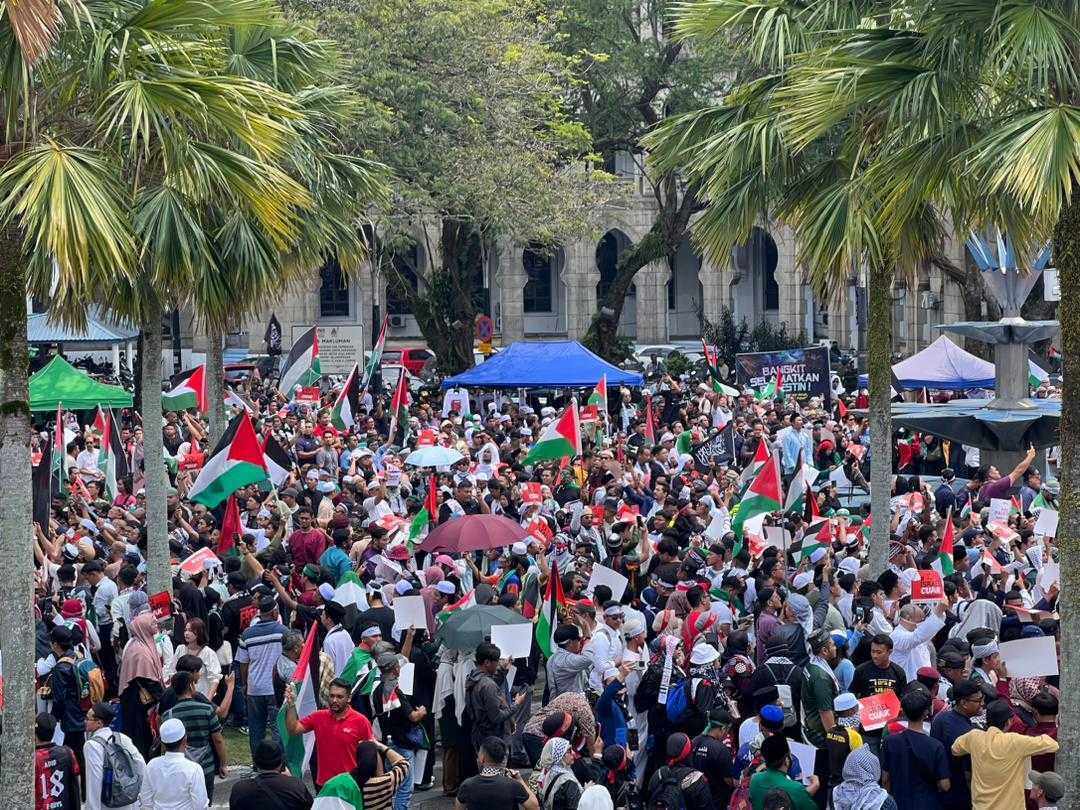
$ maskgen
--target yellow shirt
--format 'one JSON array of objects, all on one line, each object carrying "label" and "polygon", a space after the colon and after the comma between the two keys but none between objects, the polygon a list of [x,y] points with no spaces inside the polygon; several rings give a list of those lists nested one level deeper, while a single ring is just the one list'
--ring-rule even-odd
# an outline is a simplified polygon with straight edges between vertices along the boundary
[{"label": "yellow shirt", "polygon": [[1058,742],[1046,735],[1035,737],[1005,732],[993,727],[986,731],[975,729],[961,736],[952,744],[952,754],[957,755],[970,754],[972,764],[971,793],[973,810],[1000,810],[1004,808],[1022,808],[1025,802],[1024,789],[1026,775],[1030,767],[1029,757],[1036,754],[1058,752]]}]

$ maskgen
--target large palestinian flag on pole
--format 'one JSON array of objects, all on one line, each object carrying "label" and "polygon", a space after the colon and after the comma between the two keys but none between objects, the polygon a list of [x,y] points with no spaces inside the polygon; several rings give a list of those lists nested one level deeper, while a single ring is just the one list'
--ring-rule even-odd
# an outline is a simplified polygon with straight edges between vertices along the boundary
[{"label": "large palestinian flag on pole", "polygon": [[749,465],[745,468],[740,477],[740,481],[744,493],[746,488],[752,482],[764,464],[768,460],[770,453],[766,440],[762,437],[758,442],[754,457]]},{"label": "large palestinian flag on pole", "polygon": [[188,494],[189,498],[210,508],[214,508],[241,487],[264,481],[269,478],[262,448],[248,414],[244,412],[232,419],[227,430],[200,472]]},{"label": "large palestinian flag on pole", "polygon": [[181,411],[196,408],[202,413],[206,413],[209,409],[206,382],[205,363],[175,375],[170,380],[171,390],[162,395],[162,411]]},{"label": "large palestinian flag on pole", "polygon": [[99,470],[104,474],[104,485],[110,501],[114,500],[118,494],[117,482],[129,475],[130,471],[115,419],[110,409],[105,420],[105,431],[102,437],[98,463]]},{"label": "large palestinian flag on pole", "polygon": [[309,386],[317,384],[321,378],[317,327],[313,326],[301,335],[295,342],[285,362],[279,384],[279,390],[287,397],[291,398],[297,386]]},{"label": "large palestinian flag on pole", "polygon": [[552,559],[550,573],[544,598],[537,616],[535,628],[535,639],[538,646],[546,658],[550,658],[555,649],[554,634],[558,624],[558,607],[566,602],[559,576],[557,563]]},{"label": "large palestinian flag on pole", "polygon": [[[296,698],[295,707],[298,717],[307,717],[318,709],[316,698],[317,685],[313,676],[313,668],[318,662],[318,653],[316,647],[318,623],[312,624],[293,675],[293,686]],[[284,762],[294,777],[301,779],[308,766],[314,744],[314,732],[294,736],[289,734],[285,719],[287,706],[283,705],[279,711],[277,718],[277,723],[284,754]]]},{"label": "large palestinian flag on pole", "polygon": [[776,455],[774,454],[768,457],[740,501],[737,512],[732,522],[732,529],[737,539],[736,554],[741,550],[744,531],[744,526],[751,518],[780,510],[782,506],[781,481]]},{"label": "large palestinian flag on pole", "polygon": [[586,403],[589,406],[595,406],[601,419],[601,426],[600,430],[605,434],[608,430],[608,392],[606,374],[601,377],[594,390],[590,395]]},{"label": "large palestinian flag on pole", "polygon": [[783,398],[782,379],[782,373],[778,367],[775,378],[755,394],[755,399],[759,401],[766,401]]},{"label": "large palestinian flag on pole", "polygon": [[359,365],[355,363],[346,380],[343,388],[334,404],[331,413],[332,424],[340,430],[347,431],[351,429],[355,423],[360,401],[360,394]]},{"label": "large palestinian flag on pole", "polygon": [[402,437],[401,444],[405,446],[409,435],[409,415],[408,410],[411,404],[411,397],[408,387],[407,372],[403,367],[390,403],[391,417],[391,425],[388,439],[393,442],[397,426],[402,426]]},{"label": "large palestinian flag on pole", "polygon": [[429,523],[437,519],[438,515],[438,488],[436,475],[432,474],[429,479],[427,489],[422,508],[415,516],[411,522],[407,541],[410,552],[421,539]]},{"label": "large palestinian flag on pole", "polygon": [[930,566],[943,577],[951,575],[955,572],[953,556],[954,548],[954,527],[951,516],[952,510],[950,507],[945,520],[945,528],[937,559]]},{"label": "large palestinian flag on pole", "polygon": [[269,478],[274,486],[280,486],[288,477],[294,466],[293,462],[285,449],[273,435],[268,433],[265,438],[263,445],[263,458]]},{"label": "large palestinian flag on pole", "polygon": [[550,423],[544,430],[536,444],[531,448],[523,463],[528,464],[538,461],[549,461],[572,457],[582,454],[580,421],[576,401],[573,401],[556,420]]},{"label": "large palestinian flag on pole", "polygon": [[368,364],[365,370],[361,387],[363,391],[367,390],[376,370],[380,367],[381,361],[385,346],[388,322],[388,316],[384,316],[379,335],[373,348],[371,354]]}]

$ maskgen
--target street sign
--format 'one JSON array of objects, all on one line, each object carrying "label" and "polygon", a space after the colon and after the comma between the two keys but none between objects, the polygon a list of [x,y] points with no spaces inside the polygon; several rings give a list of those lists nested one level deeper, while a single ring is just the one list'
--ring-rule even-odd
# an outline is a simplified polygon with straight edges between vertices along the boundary
[{"label": "street sign", "polygon": [[1044,285],[1044,301],[1049,302],[1060,302],[1059,270],[1052,268],[1045,268],[1042,274]]}]

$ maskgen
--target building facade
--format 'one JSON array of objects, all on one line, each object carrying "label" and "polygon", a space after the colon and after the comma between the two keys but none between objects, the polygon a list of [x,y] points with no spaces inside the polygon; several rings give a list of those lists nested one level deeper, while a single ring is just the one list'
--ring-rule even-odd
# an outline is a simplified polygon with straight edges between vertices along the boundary
[{"label": "building facade", "polygon": [[[797,262],[796,235],[782,223],[756,228],[747,243],[734,250],[729,261],[718,263],[704,258],[687,238],[680,249],[672,270],[664,260],[640,270],[623,310],[619,331],[640,345],[699,338],[702,317],[715,322],[725,307],[752,326],[762,321],[785,325],[789,335],[805,335],[808,342],[834,340],[843,348],[859,350],[865,347],[865,274],[855,271],[838,301],[821,301],[813,294],[804,271]],[[657,214],[651,192],[631,164],[622,176],[629,194],[620,207],[603,211],[600,237],[570,241],[553,249],[525,244],[505,243],[488,247],[481,286],[486,292],[486,309],[496,325],[496,346],[523,339],[582,338],[611,279],[620,254],[647,234]],[[332,325],[364,327],[364,347],[369,348],[374,297],[380,312],[389,315],[389,341],[400,346],[423,344],[422,335],[407,306],[369,266],[349,282],[333,260],[314,272],[305,287],[268,304],[229,340],[233,347],[262,352],[263,328],[272,310],[281,322],[287,346],[293,326]],[[964,319],[958,286],[936,268],[926,268],[915,278],[894,283],[894,350],[906,354],[920,350],[939,336],[935,325]],[[431,263],[419,236],[413,247],[394,258],[402,272],[419,276],[428,273]],[[961,267],[969,261],[961,239],[946,244],[946,257]]]}]

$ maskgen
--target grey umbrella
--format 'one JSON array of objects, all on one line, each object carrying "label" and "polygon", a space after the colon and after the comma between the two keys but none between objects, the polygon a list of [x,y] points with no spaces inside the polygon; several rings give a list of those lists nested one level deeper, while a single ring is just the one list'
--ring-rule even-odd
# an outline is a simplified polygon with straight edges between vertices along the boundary
[{"label": "grey umbrella", "polygon": [[450,649],[473,650],[480,643],[490,639],[491,627],[496,626],[514,624],[529,624],[529,620],[510,609],[500,606],[475,605],[459,609],[453,613],[438,630],[436,637]]}]

